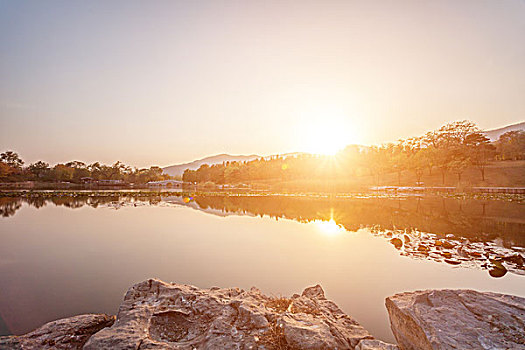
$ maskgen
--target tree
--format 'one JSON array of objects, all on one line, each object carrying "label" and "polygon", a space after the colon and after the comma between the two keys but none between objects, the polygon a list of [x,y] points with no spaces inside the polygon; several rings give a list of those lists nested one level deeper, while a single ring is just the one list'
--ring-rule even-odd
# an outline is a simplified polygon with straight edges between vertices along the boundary
[{"label": "tree", "polygon": [[496,143],[496,148],[499,158],[503,160],[514,160],[525,159],[525,132],[521,130],[517,131],[510,131],[505,133],[501,135]]},{"label": "tree", "polygon": [[101,165],[98,161],[87,166],[87,168],[90,172],[92,178],[97,179],[97,180],[101,178]]},{"label": "tree", "polygon": [[407,163],[408,169],[412,171],[415,175],[417,180],[418,186],[421,182],[421,178],[426,165],[425,160],[421,151],[418,152],[414,154],[413,154],[407,158]]},{"label": "tree", "polygon": [[73,167],[73,180],[76,182],[80,182],[82,178],[92,177],[91,176],[91,174],[89,170],[85,167]]},{"label": "tree", "polygon": [[496,149],[490,142],[489,138],[484,135],[480,133],[471,136],[469,142],[470,149],[469,150],[469,156],[471,164],[479,169],[482,177],[482,181],[485,181],[485,171],[486,167],[491,159],[492,159]]},{"label": "tree", "polygon": [[10,166],[3,162],[0,162],[0,179],[8,180],[11,175],[15,173],[18,170]]},{"label": "tree", "polygon": [[65,165],[66,164],[56,164],[51,171],[51,175],[54,180],[57,181],[70,181],[73,179],[74,169]]},{"label": "tree", "polygon": [[463,120],[449,123],[444,125],[439,129],[437,131],[435,144],[439,147],[448,146],[467,145],[472,138],[476,139],[476,134],[481,134],[480,130],[472,121]]},{"label": "tree", "polygon": [[196,171],[188,169],[186,169],[183,174],[182,179],[184,182],[188,182],[192,183],[197,182]]},{"label": "tree", "polygon": [[50,169],[49,164],[42,161],[38,161],[34,163],[30,165],[29,164],[28,170],[37,178],[42,178],[46,176],[50,171]]},{"label": "tree", "polygon": [[398,185],[401,185],[401,173],[407,168],[408,158],[407,154],[404,150],[401,142],[393,147],[392,156],[391,154],[392,160],[393,168],[397,173],[398,181]]},{"label": "tree", "polygon": [[7,151],[1,154],[0,155],[0,161],[15,169],[21,169],[24,163],[24,162],[19,156],[16,152],[11,151]]},{"label": "tree", "polygon": [[427,145],[419,151],[422,152],[422,155],[425,160],[426,168],[428,169],[429,175],[432,175],[432,170],[436,164],[437,158],[437,152],[436,148],[432,145]]},{"label": "tree", "polygon": [[125,171],[126,167],[122,162],[118,161],[114,163],[111,168],[109,178],[111,179],[120,180],[118,179],[123,179],[123,172]]},{"label": "tree", "polygon": [[467,167],[469,163],[467,158],[465,157],[456,157],[450,162],[449,166],[453,173],[454,172],[458,177],[458,183],[462,182],[461,181],[461,176],[464,171]]},{"label": "tree", "polygon": [[78,161],[71,161],[65,164],[68,167],[81,169],[82,168],[86,168],[86,164],[84,162]]},{"label": "tree", "polygon": [[442,183],[445,184],[445,175],[450,169],[458,175],[458,179],[461,179],[461,175],[469,161],[469,150],[482,140],[483,135],[477,126],[473,123],[465,120],[448,123],[444,125],[434,133],[427,133],[426,141],[434,146],[436,150],[435,155],[437,167],[441,170],[442,176]]},{"label": "tree", "polygon": [[159,166],[151,166],[150,169],[151,176],[155,178],[159,178],[162,177],[163,171]]},{"label": "tree", "polygon": [[224,175],[225,179],[225,182],[232,183],[239,183],[241,180],[241,173],[239,167],[236,162],[231,162],[229,166],[225,169]]},{"label": "tree", "polygon": [[453,160],[451,156],[451,151],[445,148],[440,148],[436,154],[436,162],[437,166],[441,173],[442,177],[442,183],[444,186],[445,182],[445,178],[448,171],[449,171],[452,160]]},{"label": "tree", "polygon": [[371,175],[374,175],[376,178],[376,183],[379,187],[381,180],[381,176],[387,172],[391,169],[391,161],[389,153],[390,151],[388,145],[384,145],[380,147],[372,146],[365,155],[366,163]]}]

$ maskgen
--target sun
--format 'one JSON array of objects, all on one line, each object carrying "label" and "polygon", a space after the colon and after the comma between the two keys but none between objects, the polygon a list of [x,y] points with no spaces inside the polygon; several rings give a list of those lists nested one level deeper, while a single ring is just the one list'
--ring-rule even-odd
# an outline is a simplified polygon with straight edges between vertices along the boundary
[{"label": "sun", "polygon": [[314,109],[302,114],[300,121],[300,125],[297,126],[298,143],[301,150],[310,153],[324,155],[334,155],[348,145],[359,143],[359,135],[360,129],[354,119],[342,111],[332,108],[323,108],[322,110]]},{"label": "sun", "polygon": [[349,132],[346,132],[340,129],[335,125],[324,125],[316,128],[311,134],[307,147],[307,152],[322,155],[335,155],[347,145],[353,142],[352,137]]}]

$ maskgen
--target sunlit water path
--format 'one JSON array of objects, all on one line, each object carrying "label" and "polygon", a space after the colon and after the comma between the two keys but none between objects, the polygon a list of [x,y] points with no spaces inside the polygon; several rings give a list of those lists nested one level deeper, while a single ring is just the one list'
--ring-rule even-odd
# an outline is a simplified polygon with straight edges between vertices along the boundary
[{"label": "sunlit water path", "polygon": [[[432,203],[381,202],[365,199],[352,203],[344,200],[334,203],[304,199],[299,204],[288,199],[222,199],[202,197],[198,200],[170,197],[157,202],[109,200],[96,204],[63,198],[35,203],[4,197],[0,230],[0,326],[2,334],[26,332],[50,320],[82,313],[115,313],[128,286],[153,276],[169,282],[192,284],[204,288],[213,286],[249,288],[256,285],[265,293],[288,296],[314,284],[321,284],[329,297],[377,337],[389,341],[393,340],[384,303],[384,297],[403,291],[433,288],[467,288],[525,296],[525,276],[515,273],[506,273],[502,278],[492,278],[485,269],[473,267],[469,268],[400,253],[386,235],[411,226],[438,226],[444,234],[448,230],[443,222],[468,228],[472,234],[483,231],[482,241],[519,250],[523,247],[523,204],[508,204],[502,209],[492,202],[470,203],[458,213],[457,202],[445,203],[446,221]],[[488,218],[483,227],[471,226],[478,214]],[[416,206],[423,219],[412,211]],[[390,219],[384,216],[391,209]],[[503,232],[501,227],[506,227],[510,232]],[[509,217],[501,216],[506,211]]]}]

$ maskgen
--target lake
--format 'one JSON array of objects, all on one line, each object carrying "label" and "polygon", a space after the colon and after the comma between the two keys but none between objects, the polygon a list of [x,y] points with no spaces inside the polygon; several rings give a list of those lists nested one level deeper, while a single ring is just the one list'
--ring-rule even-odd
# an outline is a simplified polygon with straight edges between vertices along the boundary
[{"label": "lake", "polygon": [[522,202],[500,199],[427,196],[356,196],[336,198],[273,195],[257,196],[235,195],[225,196],[217,195],[188,197],[178,194],[135,196],[128,194],[106,195],[88,192],[71,196],[0,197],[0,334],[22,334],[52,320],[83,313],[116,313],[128,286],[151,277],[206,288],[214,286],[250,288],[255,285],[265,293],[276,296],[289,296],[317,283],[321,284],[327,296],[378,338],[393,342],[384,301],[385,297],[404,291],[434,288],[466,288],[525,296],[525,275],[521,257],[525,256],[525,206]]}]

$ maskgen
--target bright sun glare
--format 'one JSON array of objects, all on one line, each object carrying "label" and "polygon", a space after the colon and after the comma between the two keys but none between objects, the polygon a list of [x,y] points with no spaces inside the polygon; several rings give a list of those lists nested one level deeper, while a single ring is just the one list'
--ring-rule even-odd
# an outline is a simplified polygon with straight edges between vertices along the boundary
[{"label": "bright sun glare", "polygon": [[359,128],[355,121],[343,111],[333,108],[314,108],[301,115],[301,123],[300,130],[302,149],[310,153],[326,155],[334,155],[339,151],[345,148],[347,145],[359,143]]},{"label": "bright sun glare", "polygon": [[329,220],[323,219],[325,220],[315,220],[314,223],[317,227],[320,232],[328,236],[334,236],[347,231],[340,225],[335,221],[334,213],[334,209],[332,208],[331,208]]},{"label": "bright sun glare", "polygon": [[334,236],[339,234],[345,232],[344,228],[343,228],[336,223],[334,219],[330,219],[329,221],[318,220],[314,221],[315,225],[316,225],[320,232],[328,236]]},{"label": "bright sun glare", "polygon": [[317,128],[315,132],[317,134],[311,138],[309,142],[308,151],[312,153],[324,155],[334,155],[341,150],[347,145],[353,143],[351,139],[348,134],[344,133],[337,125],[327,125],[322,128]]}]

